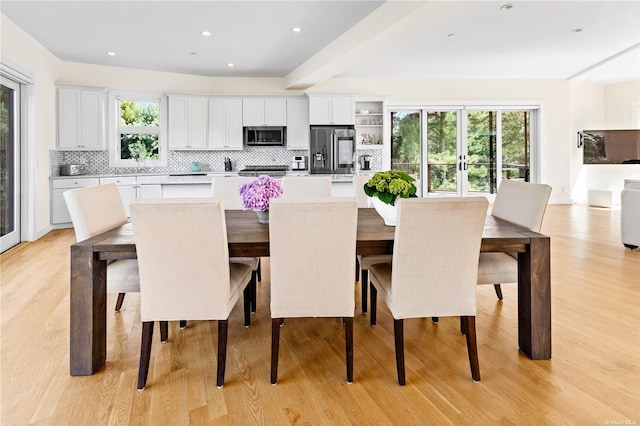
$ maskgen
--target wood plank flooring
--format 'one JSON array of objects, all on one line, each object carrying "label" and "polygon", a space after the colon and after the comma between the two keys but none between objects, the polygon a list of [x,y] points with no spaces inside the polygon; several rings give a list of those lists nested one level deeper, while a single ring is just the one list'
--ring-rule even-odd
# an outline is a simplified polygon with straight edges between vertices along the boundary
[{"label": "wood plank flooring", "polygon": [[69,246],[74,240],[73,230],[55,230],[36,242],[22,244],[0,256],[1,308],[1,425],[100,425],[133,424],[157,425],[340,424],[412,425],[435,424],[553,424],[600,425],[615,421],[640,422],[640,251],[626,250],[619,241],[620,211],[576,205],[551,205],[548,209],[542,231],[551,236],[552,264],[552,360],[532,362],[517,350],[517,294],[515,285],[503,285],[504,301],[498,302],[491,285],[478,289],[477,331],[482,382],[474,383],[471,379],[464,337],[460,334],[458,318],[442,318],[437,326],[430,319],[405,321],[406,387],[396,384],[392,318],[380,301],[377,327],[368,326],[368,316],[360,314],[359,284],[354,286],[357,311],[354,323],[354,384],[345,384],[344,332],[338,319],[289,319],[281,331],[279,385],[269,385],[270,352],[269,277],[268,259],[264,260],[263,283],[259,285],[259,306],[250,328],[244,329],[240,303],[230,317],[225,387],[215,387],[216,349],[216,322],[190,322],[185,331],[170,323],[169,343],[161,344],[155,335],[147,389],[140,393],[136,389],[141,327],[138,312],[138,294],[127,295],[121,313],[114,313],[115,295],[108,295],[108,353],[106,367],[91,377],[69,377]]}]

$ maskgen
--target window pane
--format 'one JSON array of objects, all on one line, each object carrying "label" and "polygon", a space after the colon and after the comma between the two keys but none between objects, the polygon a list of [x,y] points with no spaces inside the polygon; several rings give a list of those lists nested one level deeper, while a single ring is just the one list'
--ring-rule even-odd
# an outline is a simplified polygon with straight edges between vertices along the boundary
[{"label": "window pane", "polygon": [[529,181],[529,172],[530,126],[530,111],[508,111],[502,113],[502,179],[516,179]]},{"label": "window pane", "polygon": [[120,100],[120,126],[143,126],[158,127],[158,118],[159,104],[156,102],[129,100]]},{"label": "window pane", "polygon": [[136,134],[130,134],[122,133],[120,136],[121,146],[120,144],[121,159],[135,159],[139,158],[144,159],[159,159],[158,139],[158,135]]},{"label": "window pane", "polygon": [[415,183],[418,189],[418,196],[421,196],[420,169],[421,143],[420,128],[420,111],[395,111],[391,113],[392,130],[391,139],[391,168],[394,170],[400,170],[406,172],[416,179]]},{"label": "window pane", "polygon": [[16,185],[14,180],[16,171],[15,156],[15,149],[17,149],[18,140],[17,142],[14,126],[15,120],[15,91],[8,87],[0,84],[0,236],[4,236],[15,231],[15,195]]},{"label": "window pane", "polygon": [[467,135],[468,149],[468,192],[488,192],[492,194],[496,192],[496,111],[468,111]]},{"label": "window pane", "polygon": [[451,192],[455,193],[457,190],[457,173],[456,169],[457,159],[457,113],[454,111],[428,111],[427,116],[428,163],[428,192]]}]

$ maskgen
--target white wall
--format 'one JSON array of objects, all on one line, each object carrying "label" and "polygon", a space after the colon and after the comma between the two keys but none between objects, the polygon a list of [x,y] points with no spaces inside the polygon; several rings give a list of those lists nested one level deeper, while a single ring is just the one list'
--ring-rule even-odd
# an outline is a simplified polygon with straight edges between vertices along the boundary
[{"label": "white wall", "polygon": [[640,80],[635,81],[615,84],[605,85],[605,114],[604,118],[606,129],[640,129],[640,123],[638,115],[640,104]]},{"label": "white wall", "polygon": [[62,63],[53,55],[24,31],[3,15],[0,16],[0,54],[32,73],[34,77],[33,122],[33,134],[35,149],[35,223],[34,227],[39,236],[47,231],[50,223],[49,155],[49,149],[54,148],[56,141],[56,93],[54,83],[57,78]]}]

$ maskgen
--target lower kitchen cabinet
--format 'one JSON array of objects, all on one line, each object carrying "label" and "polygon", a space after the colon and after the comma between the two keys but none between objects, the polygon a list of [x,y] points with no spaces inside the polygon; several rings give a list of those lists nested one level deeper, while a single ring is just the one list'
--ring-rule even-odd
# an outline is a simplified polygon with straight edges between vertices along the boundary
[{"label": "lower kitchen cabinet", "polygon": [[188,184],[168,184],[162,185],[162,198],[173,198],[196,197],[211,197],[211,183],[196,183]]}]

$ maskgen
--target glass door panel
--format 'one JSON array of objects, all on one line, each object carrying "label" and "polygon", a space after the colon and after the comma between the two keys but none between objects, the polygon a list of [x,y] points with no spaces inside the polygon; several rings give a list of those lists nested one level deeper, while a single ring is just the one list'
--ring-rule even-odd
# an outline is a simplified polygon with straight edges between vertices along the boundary
[{"label": "glass door panel", "polygon": [[426,123],[427,131],[427,185],[426,190],[428,195],[443,194],[458,194],[459,173],[458,166],[458,113],[455,111],[428,111]]},{"label": "glass door panel", "polygon": [[19,169],[19,153],[20,149],[19,140],[18,100],[19,84],[3,78],[0,85],[0,250],[4,251],[20,242],[20,226]]},{"label": "glass door panel", "polygon": [[530,173],[530,145],[531,137],[530,133],[531,119],[531,115],[530,111],[506,111],[502,112],[501,123],[502,135],[501,151],[502,155],[501,168],[501,175],[502,179],[513,179],[529,181]]},{"label": "glass door panel", "polygon": [[422,187],[421,180],[421,111],[391,111],[391,169],[404,171],[416,179],[415,183],[418,190],[418,197],[422,196],[421,191]]},{"label": "glass door panel", "polygon": [[496,125],[497,113],[494,111],[468,111],[467,116],[467,158],[468,163],[467,192],[477,192],[494,194],[496,191],[496,160],[497,152]]}]

